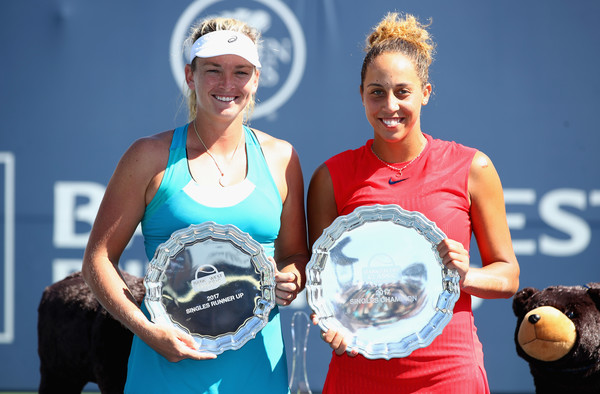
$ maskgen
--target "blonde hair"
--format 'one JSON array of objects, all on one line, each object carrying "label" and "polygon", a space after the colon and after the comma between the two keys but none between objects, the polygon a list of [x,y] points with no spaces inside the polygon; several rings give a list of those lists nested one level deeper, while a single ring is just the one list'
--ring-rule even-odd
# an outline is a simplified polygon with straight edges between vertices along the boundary
[{"label": "blonde hair", "polygon": [[423,88],[429,81],[429,67],[432,63],[435,50],[435,44],[430,34],[427,30],[431,23],[430,20],[428,25],[423,25],[412,15],[408,14],[402,17],[397,13],[393,12],[386,15],[374,28],[366,40],[365,52],[367,53],[364,59],[361,74],[361,88],[365,78],[367,68],[376,57],[384,53],[401,53],[408,57],[413,63]]},{"label": "blonde hair", "polygon": [[[189,35],[184,44],[184,47],[187,51],[199,37],[211,32],[223,30],[227,30],[239,32],[246,35],[257,45],[259,45],[260,35],[259,31],[243,22],[236,19],[230,18],[216,17],[218,18],[207,19],[192,27]],[[197,105],[196,91],[188,88],[188,98],[187,102],[188,108],[188,118],[190,122],[196,117]],[[244,121],[248,120],[255,106],[255,98],[253,94],[250,102],[244,112]],[[190,65],[192,70],[195,71],[195,58]]]}]

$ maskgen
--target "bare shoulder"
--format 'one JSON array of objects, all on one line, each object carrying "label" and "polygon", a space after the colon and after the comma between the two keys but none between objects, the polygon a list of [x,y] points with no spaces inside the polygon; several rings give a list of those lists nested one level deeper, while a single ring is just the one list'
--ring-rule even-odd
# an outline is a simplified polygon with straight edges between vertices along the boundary
[{"label": "bare shoulder", "polygon": [[133,142],[129,148],[127,152],[128,154],[139,155],[145,155],[162,151],[169,149],[173,134],[173,131],[171,130],[148,136],[142,137]]},{"label": "bare shoulder", "polygon": [[161,180],[164,171],[168,162],[170,142],[172,138],[173,132],[169,131],[149,136],[140,138],[132,143],[121,158],[109,183],[108,191],[120,191],[126,189],[140,193],[145,194],[147,198],[152,196]]},{"label": "bare shoulder", "polygon": [[133,142],[121,159],[121,163],[131,165],[137,168],[143,168],[151,171],[157,168],[165,168],[168,159],[170,144],[172,139],[173,131],[171,130],[140,138]]},{"label": "bare shoulder", "polygon": [[470,176],[476,179],[480,177],[485,177],[496,173],[496,170],[493,164],[491,159],[484,153],[480,151],[477,151],[474,156],[471,164],[470,171]]},{"label": "bare shoulder", "polygon": [[267,160],[277,163],[288,162],[296,155],[292,144],[287,141],[273,137],[273,136],[256,129],[252,129],[254,132],[266,156]]},{"label": "bare shoulder", "polygon": [[326,182],[331,182],[331,176],[329,172],[329,170],[326,164],[322,163],[317,167],[313,173],[311,180],[312,181],[319,183]]},{"label": "bare shoulder", "polygon": [[490,158],[484,153],[480,151],[477,151],[473,158],[470,169],[469,176],[469,191],[472,198],[478,195],[486,196],[489,193],[497,193],[502,191],[501,183],[495,167]]}]

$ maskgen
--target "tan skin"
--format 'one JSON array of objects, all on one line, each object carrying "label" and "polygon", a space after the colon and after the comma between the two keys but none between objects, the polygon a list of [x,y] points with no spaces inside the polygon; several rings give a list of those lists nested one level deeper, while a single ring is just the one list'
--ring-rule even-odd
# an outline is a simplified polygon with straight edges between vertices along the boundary
[{"label": "tan skin", "polygon": [[[170,144],[173,134],[172,130],[137,140],[123,155],[108,185],[85,251],[82,270],[86,281],[104,307],[135,334],[169,361],[175,362],[185,359],[206,360],[217,356],[200,351],[192,337],[174,328],[152,323],[145,317],[122,278],[118,266],[120,256],[133,235],[144,214],[145,208],[157,192],[167,164]],[[186,65],[186,80],[190,89],[195,89],[198,99],[196,126],[201,137],[217,161],[226,164],[230,184],[240,183],[246,177],[246,157],[242,136],[243,111],[258,86],[259,71],[243,58],[233,55],[225,55],[206,59],[196,59],[197,65],[195,72]],[[276,280],[276,301],[278,305],[289,305],[304,286],[306,264],[309,258],[307,247],[302,173],[298,157],[291,144],[255,130],[283,203],[280,232],[275,242]],[[187,140],[188,161],[191,175],[200,185],[217,187],[220,173],[193,131],[190,124]],[[240,149],[234,150],[240,144]]]},{"label": "tan skin", "polygon": [[[437,247],[444,265],[457,270],[460,276],[461,291],[484,299],[511,298],[518,289],[520,269],[514,252],[507,222],[502,188],[499,177],[490,159],[483,153],[477,152],[470,167],[468,188],[472,226],[477,242],[482,262],[482,268],[470,266],[469,254],[461,243],[450,239],[443,240]],[[360,92],[366,115],[374,130],[373,148],[379,157],[390,163],[406,162],[416,157],[423,148],[426,140],[420,128],[420,111],[422,106],[427,104],[431,93],[431,85],[421,83],[413,64],[405,55],[398,53],[382,53],[369,65]],[[309,244],[313,244],[338,215],[331,177],[326,166],[322,164],[315,172],[310,182],[307,201]],[[347,340],[338,332],[331,330],[322,333],[322,337],[339,356],[347,351],[352,356],[357,354],[356,349],[347,349]],[[313,314],[313,323],[318,323],[317,319]]]}]

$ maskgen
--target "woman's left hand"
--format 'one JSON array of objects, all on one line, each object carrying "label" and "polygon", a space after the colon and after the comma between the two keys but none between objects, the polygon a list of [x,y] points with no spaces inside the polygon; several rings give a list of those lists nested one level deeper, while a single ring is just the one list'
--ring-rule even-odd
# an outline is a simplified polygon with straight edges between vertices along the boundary
[{"label": "woman's left hand", "polygon": [[460,276],[460,286],[462,287],[469,269],[470,261],[468,252],[461,243],[450,239],[444,239],[437,245],[437,249],[444,265],[448,268],[456,270]]}]

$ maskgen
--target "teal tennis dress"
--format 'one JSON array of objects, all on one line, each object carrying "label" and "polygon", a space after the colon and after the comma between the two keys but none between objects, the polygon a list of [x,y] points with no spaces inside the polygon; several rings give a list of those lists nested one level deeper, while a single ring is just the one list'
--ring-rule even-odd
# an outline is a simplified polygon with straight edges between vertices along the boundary
[{"label": "teal tennis dress", "polygon": [[[212,221],[221,224],[231,224],[248,233],[263,246],[268,256],[273,256],[275,240],[279,232],[282,203],[278,190],[270,172],[255,134],[248,128],[244,126],[247,156],[247,175],[244,181],[228,187],[201,187],[193,180],[189,171],[186,151],[187,125],[174,130],[167,167],[158,191],[146,209],[142,222],[142,229],[147,257],[151,259],[158,246],[167,240],[174,231],[207,221]],[[212,360],[184,360],[174,363],[168,361],[148,346],[139,337],[134,336],[128,366],[128,373],[125,393],[175,393],[179,394],[194,393],[288,393],[287,367],[278,308],[271,310],[268,323],[257,335],[238,350],[227,350]],[[148,310],[142,304],[142,309],[149,318]]]}]

